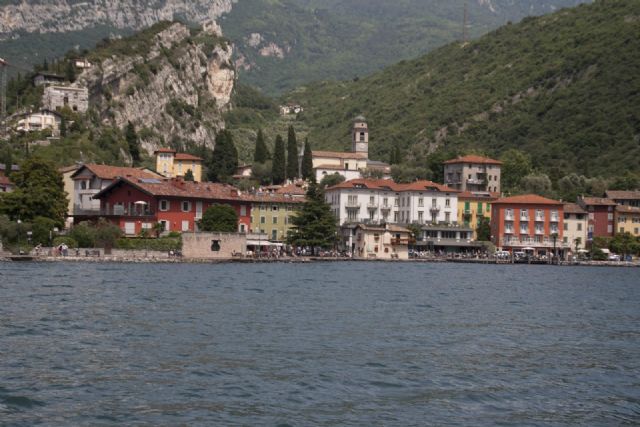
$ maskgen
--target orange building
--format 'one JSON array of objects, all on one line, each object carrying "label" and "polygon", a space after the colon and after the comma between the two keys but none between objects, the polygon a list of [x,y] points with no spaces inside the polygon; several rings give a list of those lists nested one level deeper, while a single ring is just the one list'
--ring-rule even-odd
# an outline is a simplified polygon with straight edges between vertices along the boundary
[{"label": "orange building", "polygon": [[493,243],[504,250],[515,252],[524,252],[530,255],[547,255],[553,253],[554,248],[561,257],[565,256],[569,246],[563,242],[563,230],[564,226],[563,203],[536,195],[530,194],[497,199],[492,204],[491,229]]}]

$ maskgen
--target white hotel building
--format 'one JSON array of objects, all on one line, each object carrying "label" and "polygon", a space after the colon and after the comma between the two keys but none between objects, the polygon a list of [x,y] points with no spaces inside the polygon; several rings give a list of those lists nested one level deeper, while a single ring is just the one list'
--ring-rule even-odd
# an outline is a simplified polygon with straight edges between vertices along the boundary
[{"label": "white hotel building", "polygon": [[390,180],[353,179],[329,188],[325,192],[325,199],[330,205],[333,213],[340,225],[352,223],[359,223],[378,224],[383,223],[406,224],[414,223],[421,224],[456,224],[458,215],[457,190],[429,181],[419,181],[407,184],[398,184]]}]

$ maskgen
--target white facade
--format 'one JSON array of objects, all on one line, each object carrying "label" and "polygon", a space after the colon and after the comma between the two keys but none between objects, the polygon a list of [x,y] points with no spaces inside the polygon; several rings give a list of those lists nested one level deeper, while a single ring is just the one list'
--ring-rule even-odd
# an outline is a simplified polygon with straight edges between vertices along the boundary
[{"label": "white facade", "polygon": [[422,182],[418,182],[410,184],[396,184],[392,181],[371,181],[377,184],[362,183],[367,180],[354,180],[358,182],[346,182],[326,190],[325,198],[339,224],[352,223],[356,222],[373,224],[384,223],[407,224],[413,223],[420,224],[434,223],[441,224],[452,224],[457,223],[457,193],[453,191],[440,191]]},{"label": "white facade", "polygon": [[58,114],[48,111],[41,111],[41,112],[30,114],[19,120],[16,130],[26,132],[40,131],[46,129],[51,129],[54,133],[58,133],[61,122],[61,118]]}]

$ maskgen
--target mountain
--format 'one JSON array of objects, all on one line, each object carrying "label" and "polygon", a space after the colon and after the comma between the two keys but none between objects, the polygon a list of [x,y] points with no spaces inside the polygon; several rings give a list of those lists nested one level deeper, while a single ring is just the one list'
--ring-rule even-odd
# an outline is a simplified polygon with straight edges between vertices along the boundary
[{"label": "mountain", "polygon": [[[236,77],[231,57],[233,52],[231,45],[220,36],[218,27],[213,25],[198,29],[190,28],[180,23],[162,22],[127,38],[103,42],[83,56],[92,66],[71,77],[74,87],[88,89],[89,108],[85,115],[63,107],[60,112],[70,125],[60,139],[36,148],[42,155],[62,164],[68,164],[75,161],[127,164],[131,162],[130,147],[125,139],[124,130],[130,122],[136,131],[143,154],[151,154],[159,147],[171,146],[176,149],[204,153],[213,148],[216,132],[225,126],[223,115],[229,108]],[[22,114],[41,106],[42,86],[34,86],[32,74],[10,81],[8,87],[9,111],[11,115],[10,126],[15,129]],[[17,156],[28,141],[35,139],[43,140],[48,135],[37,132],[29,132],[25,134],[13,133],[10,142]],[[74,63],[75,52],[71,51],[64,59],[48,64],[47,73],[65,71]]]},{"label": "mountain", "polygon": [[590,0],[265,0],[149,0],[142,2],[131,0],[55,0],[0,0],[0,51],[3,57],[18,67],[28,70],[33,65],[62,55],[71,48],[90,49],[106,37],[127,36],[161,21],[180,20],[189,24],[199,24],[217,20],[236,47],[241,81],[260,87],[266,93],[277,94],[308,82],[321,79],[342,79],[363,76],[403,59],[412,58],[454,40],[462,37],[464,2],[468,1],[468,31],[470,37],[476,37],[509,21],[517,21],[528,15],[537,15]]},{"label": "mountain", "polygon": [[613,176],[625,170],[640,173],[640,3],[636,0],[600,1],[536,18],[527,18],[518,24],[508,24],[470,43],[452,43],[415,60],[403,61],[380,72],[354,81],[314,83],[291,92],[284,100],[300,102],[305,110],[298,118],[300,127],[310,130],[309,136],[313,147],[319,149],[348,149],[350,121],[360,113],[368,118],[370,130],[370,154],[386,161],[394,147],[400,145],[405,163],[422,165],[444,153],[452,154],[473,151],[496,157],[514,147],[529,154],[535,168],[550,175],[554,180],[573,171],[590,176]]},{"label": "mountain", "polygon": [[526,16],[551,12],[559,8],[578,5],[582,0],[407,0],[239,0],[229,13],[222,15],[220,22],[226,36],[233,40],[236,47],[240,77],[242,81],[256,86],[271,94],[277,94],[310,81],[330,79],[348,79],[364,76],[404,59],[413,58],[462,37],[465,3],[468,3],[468,36],[474,38],[510,21],[517,21]]}]

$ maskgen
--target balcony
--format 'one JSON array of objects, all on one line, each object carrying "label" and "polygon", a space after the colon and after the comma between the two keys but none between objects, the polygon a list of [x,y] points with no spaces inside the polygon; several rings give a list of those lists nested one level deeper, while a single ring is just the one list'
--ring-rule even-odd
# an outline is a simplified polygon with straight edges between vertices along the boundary
[{"label": "balcony", "polygon": [[535,217],[535,221],[538,222],[544,222],[545,220],[544,214],[536,214]]},{"label": "balcony", "polygon": [[80,206],[76,205],[73,211],[74,216],[97,216],[95,217],[108,216],[133,217],[154,217],[156,213],[154,210],[144,206],[134,207],[131,211],[121,206],[113,206],[109,208],[91,209],[85,209]]},{"label": "balcony", "polygon": [[472,217],[473,213],[473,211],[469,209],[465,209],[463,212],[463,216],[466,217]]},{"label": "balcony", "polygon": [[529,221],[529,216],[527,215],[520,215],[520,220],[521,222],[525,222]]},{"label": "balcony", "polygon": [[[501,246],[518,247],[530,247],[547,248],[552,249],[554,246],[553,239],[546,238],[542,239],[538,238],[524,238],[520,239],[507,236],[504,236],[500,241]],[[569,243],[564,243],[561,239],[557,239],[555,246],[558,249],[567,248],[571,247]]]},{"label": "balcony", "polygon": [[544,229],[540,229],[536,228],[535,230],[535,234],[538,235],[543,235],[544,233]]},{"label": "balcony", "polygon": [[368,202],[367,207],[370,210],[374,210],[378,209],[378,205],[375,203],[369,203]]},{"label": "balcony", "polygon": [[390,242],[392,246],[393,245],[408,245],[409,241],[409,239],[407,238],[392,238]]},{"label": "balcony", "polygon": [[558,222],[559,220],[559,218],[557,214],[555,215],[552,214],[550,217],[550,221],[553,222]]},{"label": "balcony", "polygon": [[509,212],[506,212],[505,215],[505,221],[514,221],[514,214]]},{"label": "balcony", "polygon": [[471,178],[466,180],[466,183],[470,185],[484,185],[485,182],[484,179],[475,179]]},{"label": "balcony", "polygon": [[386,204],[382,206],[379,208],[383,211],[390,211],[392,207],[391,206],[391,205]]},{"label": "balcony", "polygon": [[437,215],[440,211],[441,210],[440,207],[436,206],[432,206],[430,209],[430,211],[432,214],[436,214]]},{"label": "balcony", "polygon": [[346,202],[346,208],[349,209],[360,209],[361,204],[356,200],[351,200]]}]

